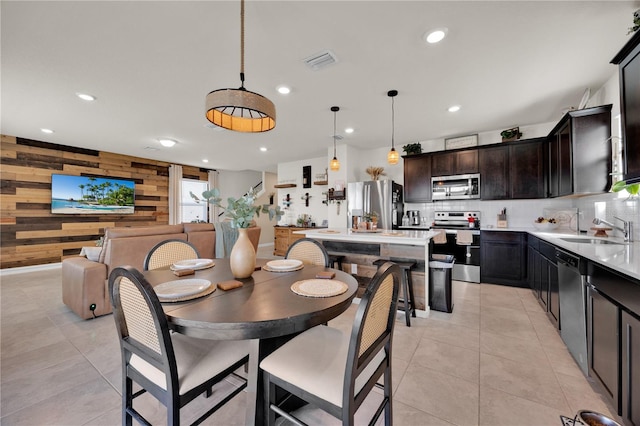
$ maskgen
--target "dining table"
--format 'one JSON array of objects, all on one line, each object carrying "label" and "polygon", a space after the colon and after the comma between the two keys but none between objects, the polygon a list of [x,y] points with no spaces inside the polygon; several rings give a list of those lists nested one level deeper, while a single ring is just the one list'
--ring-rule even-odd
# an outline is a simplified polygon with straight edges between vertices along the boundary
[{"label": "dining table", "polygon": [[[234,279],[228,258],[213,259],[212,266],[197,270],[192,274],[179,277],[168,267],[143,272],[144,277],[154,287],[163,283],[187,279],[204,279],[216,285],[216,290],[205,296],[183,301],[162,303],[170,328],[174,331],[191,337],[221,340],[252,340],[248,371],[246,425],[261,425],[265,423],[266,413],[263,395],[262,375],[259,369],[261,360],[301,332],[318,325],[325,324],[348,309],[356,295],[358,287],[356,279],[348,273],[327,267],[304,264],[296,270],[280,270],[270,269],[268,263],[274,259],[257,259],[255,272],[247,279]],[[311,297],[293,292],[292,287],[327,274],[335,274],[331,280],[313,281],[315,285],[338,284],[347,290],[340,294],[326,297]],[[241,282],[242,286],[225,291],[218,286],[233,280]]]}]

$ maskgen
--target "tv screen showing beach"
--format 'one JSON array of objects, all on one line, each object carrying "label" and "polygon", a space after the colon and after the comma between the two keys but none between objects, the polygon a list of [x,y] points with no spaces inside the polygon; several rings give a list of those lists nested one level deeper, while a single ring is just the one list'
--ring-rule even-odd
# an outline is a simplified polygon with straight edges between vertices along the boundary
[{"label": "tv screen showing beach", "polygon": [[52,193],[51,210],[53,214],[134,214],[134,196],[135,182],[131,180],[119,179],[104,177],[90,177],[52,174]]}]

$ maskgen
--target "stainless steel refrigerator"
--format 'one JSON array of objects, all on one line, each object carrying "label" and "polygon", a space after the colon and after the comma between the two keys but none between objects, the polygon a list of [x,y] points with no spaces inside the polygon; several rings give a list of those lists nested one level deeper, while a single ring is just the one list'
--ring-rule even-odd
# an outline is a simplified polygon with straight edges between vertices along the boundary
[{"label": "stainless steel refrigerator", "polygon": [[347,204],[348,218],[347,227],[352,227],[354,223],[357,223],[359,217],[375,212],[378,216],[378,229],[397,229],[401,222],[404,211],[403,198],[403,186],[390,180],[373,181],[348,183],[347,188]]}]

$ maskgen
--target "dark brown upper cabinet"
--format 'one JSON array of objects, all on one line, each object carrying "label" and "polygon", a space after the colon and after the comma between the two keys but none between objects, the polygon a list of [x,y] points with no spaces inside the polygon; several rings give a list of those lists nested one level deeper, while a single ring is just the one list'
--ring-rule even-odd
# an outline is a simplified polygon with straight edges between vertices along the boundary
[{"label": "dark brown upper cabinet", "polygon": [[544,171],[546,138],[539,138],[526,141],[511,142],[478,150],[479,158],[479,167],[481,179],[481,200],[545,198],[545,175]]},{"label": "dark brown upper cabinet", "polygon": [[584,195],[602,193],[608,191],[611,185],[612,153],[610,138],[611,134],[611,113],[612,105],[606,105],[567,112],[550,133],[548,137],[549,141],[548,154],[548,180],[547,197],[559,197],[571,195]]},{"label": "dark brown upper cabinet", "polygon": [[478,173],[478,149],[471,149],[469,150],[455,151],[447,152],[449,151],[435,153],[431,155],[431,175],[437,177],[463,174]]},{"label": "dark brown upper cabinet", "polygon": [[614,58],[611,63],[619,65],[619,71],[621,110],[621,119],[623,132],[624,160],[625,167],[624,178],[628,183],[640,182],[640,31],[637,32]]},{"label": "dark brown upper cabinet", "polygon": [[417,155],[407,156],[403,157],[404,163],[404,201],[418,203],[431,201],[431,154],[421,154]]}]

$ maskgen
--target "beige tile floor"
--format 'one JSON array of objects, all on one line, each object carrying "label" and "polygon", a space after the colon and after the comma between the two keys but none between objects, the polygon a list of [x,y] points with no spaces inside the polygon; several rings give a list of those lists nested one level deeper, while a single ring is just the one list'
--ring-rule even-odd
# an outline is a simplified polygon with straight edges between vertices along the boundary
[{"label": "beige tile floor", "polygon": [[[450,314],[432,311],[428,319],[418,318],[412,320],[412,327],[406,327],[400,314],[394,334],[393,375],[394,424],[402,425],[561,425],[560,415],[573,416],[578,410],[588,408],[612,416],[609,407],[581,373],[529,290],[485,284],[454,282],[454,312]],[[0,286],[1,319],[0,424],[5,425],[120,425],[120,353],[113,320],[110,315],[83,322],[61,303],[60,269],[3,276]],[[204,423],[212,425],[244,424],[245,393],[242,393]],[[155,425],[165,423],[163,408],[152,398],[144,396],[141,405]],[[342,328],[349,328],[355,310],[354,306],[330,324]],[[203,397],[183,410],[183,421],[208,403]],[[323,416],[315,418],[314,424],[329,424],[332,419]],[[366,403],[358,417],[359,422],[368,415]]]}]

